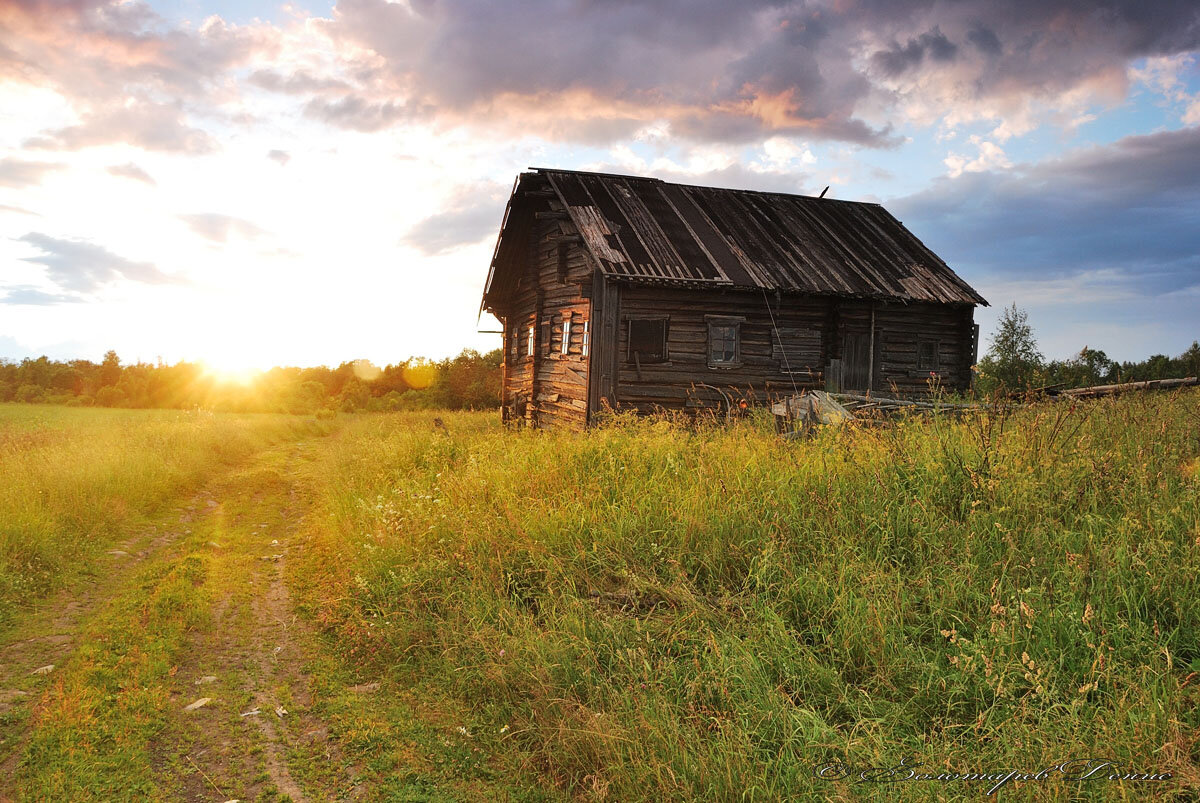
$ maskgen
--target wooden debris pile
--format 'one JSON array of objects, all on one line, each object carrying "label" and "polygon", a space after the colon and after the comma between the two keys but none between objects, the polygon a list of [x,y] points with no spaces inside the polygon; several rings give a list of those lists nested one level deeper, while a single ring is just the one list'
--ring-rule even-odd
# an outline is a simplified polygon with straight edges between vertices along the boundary
[{"label": "wooden debris pile", "polygon": [[[990,406],[977,403],[954,402],[938,399],[903,399],[894,397],[830,392],[812,390],[786,398],[772,405],[777,431],[784,437],[790,439],[807,436],[816,426],[841,424],[851,421],[876,421],[902,412],[919,413],[941,412],[956,413]],[[1027,395],[1066,399],[1091,399],[1131,392],[1170,390],[1200,385],[1197,376],[1179,379],[1166,379],[1066,389],[1058,387],[1040,388]]]},{"label": "wooden debris pile", "polygon": [[904,412],[928,413],[937,411],[954,412],[978,408],[985,405],[937,400],[912,400],[883,396],[836,393],[813,390],[787,398],[774,404],[771,409],[775,416],[777,430],[786,438],[802,437],[819,425],[839,425],[851,420],[874,420]]}]

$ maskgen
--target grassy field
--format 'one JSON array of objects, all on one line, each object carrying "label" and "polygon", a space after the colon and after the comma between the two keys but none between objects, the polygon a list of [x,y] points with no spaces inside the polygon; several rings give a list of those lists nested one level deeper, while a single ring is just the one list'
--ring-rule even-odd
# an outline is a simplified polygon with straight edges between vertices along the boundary
[{"label": "grassy field", "polygon": [[[139,528],[178,532],[90,597],[68,654],[50,677],[0,682],[34,692],[28,707],[0,714],[0,761],[10,748],[19,797],[210,798],[521,799],[923,799],[983,793],[992,781],[859,782],[859,770],[918,762],[926,773],[1036,771],[1075,758],[1116,761],[1087,782],[1050,777],[1014,783],[1018,795],[1034,799],[1193,798],[1200,792],[1200,392],[1036,406],[960,420],[916,418],[878,429],[827,429],[806,442],[781,442],[763,417],[721,428],[622,418],[585,434],[504,431],[494,414],[409,414],[298,418],[0,406],[0,599],[9,620],[3,650],[39,631],[38,598],[74,595],[76,575],[105,576],[109,550]],[[1171,773],[1162,781],[1107,781],[1111,772]],[[278,704],[288,712],[266,722],[241,713]],[[202,692],[215,701],[191,715],[181,707]],[[196,689],[192,677],[217,674],[213,692]]]},{"label": "grassy field", "polygon": [[[501,431],[490,416],[453,416],[441,428],[418,416],[359,419],[336,434],[314,478],[325,516],[315,518],[301,574],[317,617],[347,661],[459,713],[451,739],[492,758],[474,766],[481,777],[532,772],[543,787],[574,796],[617,799],[777,799],[791,795],[893,798],[896,787],[818,780],[813,766],[894,767],[906,758],[937,772],[1035,771],[1072,758],[1112,758],[1125,770],[1173,773],[1153,791],[1190,800],[1200,790],[1197,698],[1200,667],[1200,393],[1042,406],[960,422],[917,419],[879,430],[827,430],[811,442],[781,443],[761,419],[725,429],[689,429],[652,421],[625,421],[584,435]],[[1145,794],[1148,786],[1091,781],[1074,785],[1096,799]],[[991,784],[911,783],[913,796],[977,793]],[[1065,784],[1055,777],[1026,787],[1028,795],[1058,800]]]},{"label": "grassy field", "polygon": [[288,416],[222,415],[200,412],[117,410],[4,404],[0,405],[0,575],[0,626],[10,620],[15,604],[58,587],[76,570],[110,547],[115,539],[167,504],[192,491],[218,471],[266,447],[317,426],[309,420]]}]

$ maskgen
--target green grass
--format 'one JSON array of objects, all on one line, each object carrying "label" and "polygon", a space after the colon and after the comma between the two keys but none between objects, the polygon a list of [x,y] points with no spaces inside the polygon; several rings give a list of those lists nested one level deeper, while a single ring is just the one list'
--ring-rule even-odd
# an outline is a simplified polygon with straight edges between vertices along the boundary
[{"label": "green grass", "polygon": [[286,416],[216,414],[197,412],[92,409],[0,404],[0,565],[0,626],[11,621],[17,608],[59,586],[149,514],[197,488],[219,468],[236,463],[268,445],[318,426],[309,419]]},{"label": "green grass", "polygon": [[[443,415],[444,429],[419,413],[357,419],[334,435],[310,479],[319,506],[296,580],[344,665],[359,678],[382,677],[422,700],[444,747],[472,757],[442,778],[524,777],[555,795],[618,799],[702,799],[979,794],[988,785],[912,783],[900,786],[817,780],[812,767],[835,760],[855,767],[894,766],[906,758],[939,772],[1034,771],[1079,756],[1112,758],[1128,770],[1173,773],[1161,784],[1043,781],[1023,786],[1030,797],[1056,800],[1069,791],[1094,799],[1155,793],[1188,800],[1200,789],[1200,692],[1200,393],[1040,405],[961,421],[914,419],[881,429],[827,429],[808,442],[782,443],[761,417],[723,430],[627,419],[584,434],[505,431],[487,414]],[[375,769],[381,784],[399,771],[386,761]],[[381,745],[369,738],[359,752],[377,757]]]}]

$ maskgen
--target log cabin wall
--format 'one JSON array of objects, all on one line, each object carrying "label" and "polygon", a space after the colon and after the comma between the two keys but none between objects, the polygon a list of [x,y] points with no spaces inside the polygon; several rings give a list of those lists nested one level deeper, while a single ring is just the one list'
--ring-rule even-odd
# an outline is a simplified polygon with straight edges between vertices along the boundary
[{"label": "log cabin wall", "polygon": [[[581,244],[562,236],[558,224],[540,221],[534,228],[525,275],[521,279],[504,320],[505,364],[505,383],[502,396],[509,420],[515,415],[536,426],[580,428],[586,425],[588,414],[588,359],[584,343],[591,339],[589,294],[592,270]],[[567,350],[563,352],[564,332],[567,336]]]},{"label": "log cabin wall", "polygon": [[932,378],[944,389],[964,392],[970,387],[974,360],[975,338],[972,307],[968,305],[884,302],[876,305],[875,319],[877,380],[873,388],[882,392],[894,390],[902,394],[921,394],[929,391]]},{"label": "log cabin wall", "polygon": [[[726,395],[761,403],[798,390],[825,388],[825,371],[831,360],[853,359],[846,349],[861,349],[861,370],[845,389],[927,393],[931,370],[946,389],[965,390],[969,385],[973,335],[972,306],[916,303],[907,304],[853,299],[723,290],[693,290],[627,285],[620,287],[620,311],[616,345],[617,379],[616,396],[619,407],[647,413],[657,408],[698,409],[725,404]],[[667,318],[667,361],[644,363],[633,358],[629,346],[630,319]],[[740,330],[740,353],[734,365],[714,367],[709,362],[709,322],[736,321]]]},{"label": "log cabin wall", "polygon": [[[798,389],[822,387],[821,373],[828,356],[829,331],[836,324],[828,298],[781,295],[729,290],[692,290],[626,285],[620,289],[620,317],[616,353],[618,369],[616,395],[620,407],[649,412],[657,407],[691,409],[714,407],[725,403],[723,394],[752,395],[759,401]],[[629,347],[630,319],[667,317],[667,361],[660,363],[642,363],[632,357]],[[709,319],[738,319],[740,328],[740,361],[730,367],[709,367]],[[771,322],[772,313],[783,340],[776,339]]]}]

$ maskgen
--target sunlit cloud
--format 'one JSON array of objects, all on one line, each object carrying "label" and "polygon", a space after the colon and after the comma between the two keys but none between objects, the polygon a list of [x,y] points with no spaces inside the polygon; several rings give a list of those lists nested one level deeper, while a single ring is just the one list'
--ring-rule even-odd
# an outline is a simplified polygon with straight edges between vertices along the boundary
[{"label": "sunlit cloud", "polygon": [[266,234],[264,230],[250,221],[232,216],[214,213],[204,213],[200,214],[186,214],[178,216],[191,230],[200,236],[212,242],[219,243],[225,243],[234,235],[253,240]]},{"label": "sunlit cloud", "polygon": [[107,171],[112,175],[130,179],[141,182],[150,186],[155,186],[157,183],[153,177],[147,172],[136,164],[131,162],[123,164],[110,166]]}]

